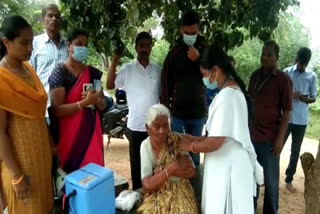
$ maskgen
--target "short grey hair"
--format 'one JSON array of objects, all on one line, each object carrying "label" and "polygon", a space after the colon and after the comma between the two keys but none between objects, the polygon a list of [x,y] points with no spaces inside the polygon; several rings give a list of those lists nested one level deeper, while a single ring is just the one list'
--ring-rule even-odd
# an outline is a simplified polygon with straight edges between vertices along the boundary
[{"label": "short grey hair", "polygon": [[161,104],[156,104],[151,107],[150,108],[147,113],[147,125],[151,125],[154,120],[159,116],[167,116],[170,124],[170,113],[167,107]]},{"label": "short grey hair", "polygon": [[50,3],[46,5],[42,10],[42,19],[45,17],[49,9],[50,10],[57,10],[60,14],[60,11],[58,5],[57,5],[53,3]]}]

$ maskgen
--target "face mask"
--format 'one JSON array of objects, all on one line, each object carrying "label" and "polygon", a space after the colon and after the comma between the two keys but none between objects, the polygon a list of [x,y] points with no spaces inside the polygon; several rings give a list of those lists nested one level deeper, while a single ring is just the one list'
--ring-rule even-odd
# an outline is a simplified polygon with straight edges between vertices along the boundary
[{"label": "face mask", "polygon": [[183,39],[186,45],[191,46],[193,46],[196,41],[197,37],[197,35],[189,35],[183,34]]},{"label": "face mask", "polygon": [[73,59],[79,62],[82,62],[88,59],[88,48],[83,46],[73,46],[74,51],[72,55]]},{"label": "face mask", "polygon": [[213,90],[217,88],[218,88],[218,84],[216,80],[214,81],[212,82],[214,83],[210,83],[209,78],[210,80],[211,74],[214,72],[211,72],[210,76],[205,78],[203,78],[203,82],[206,87],[207,88]]}]

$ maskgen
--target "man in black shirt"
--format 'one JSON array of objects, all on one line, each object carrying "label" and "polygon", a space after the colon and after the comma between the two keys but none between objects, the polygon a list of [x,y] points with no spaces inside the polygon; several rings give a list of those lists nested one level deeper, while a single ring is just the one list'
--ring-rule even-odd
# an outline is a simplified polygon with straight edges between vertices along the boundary
[{"label": "man in black shirt", "polygon": [[[169,52],[164,62],[161,81],[161,95],[160,99],[161,103],[168,107],[171,111],[172,116],[171,121],[172,130],[177,132],[190,134],[194,136],[201,136],[204,123],[204,119],[206,115],[205,94],[205,88],[203,84],[202,77],[199,64],[200,54],[206,46],[204,38],[199,35],[199,27],[200,19],[198,14],[193,11],[187,11],[182,18],[181,37],[177,42],[177,43]],[[192,154],[192,158],[196,166],[200,164],[200,158],[199,154]]]}]

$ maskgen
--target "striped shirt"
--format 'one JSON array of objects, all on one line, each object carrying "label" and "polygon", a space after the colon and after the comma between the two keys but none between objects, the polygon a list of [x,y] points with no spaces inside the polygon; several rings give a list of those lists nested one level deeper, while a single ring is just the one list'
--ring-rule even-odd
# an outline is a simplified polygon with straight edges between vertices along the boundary
[{"label": "striped shirt", "polygon": [[[34,37],[33,43],[33,49],[32,54],[30,60],[31,65],[32,65],[41,81],[47,93],[49,93],[49,85],[48,80],[52,72],[57,64],[66,61],[68,55],[67,44],[66,40],[63,37],[60,41],[58,48],[55,44],[48,36],[46,33]],[[47,107],[51,106],[50,105],[50,99],[48,99]]]}]

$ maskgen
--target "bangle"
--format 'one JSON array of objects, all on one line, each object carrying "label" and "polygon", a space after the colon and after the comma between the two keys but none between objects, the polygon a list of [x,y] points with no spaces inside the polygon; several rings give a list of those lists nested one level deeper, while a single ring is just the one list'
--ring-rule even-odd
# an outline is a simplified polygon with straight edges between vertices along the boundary
[{"label": "bangle", "polygon": [[194,143],[195,145],[194,141],[191,145],[191,151],[192,153],[196,153],[194,150]]},{"label": "bangle", "polygon": [[169,177],[167,169],[165,169],[165,174],[166,172],[167,179],[169,179]]},{"label": "bangle", "polygon": [[78,100],[77,104],[80,111],[82,110],[82,108],[79,101]]},{"label": "bangle", "polygon": [[23,179],[24,178],[24,174],[23,174],[17,179],[12,179],[12,184],[15,185],[19,184]]}]

